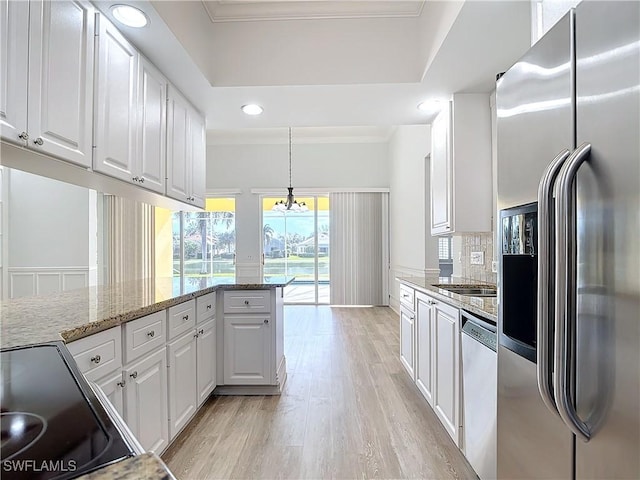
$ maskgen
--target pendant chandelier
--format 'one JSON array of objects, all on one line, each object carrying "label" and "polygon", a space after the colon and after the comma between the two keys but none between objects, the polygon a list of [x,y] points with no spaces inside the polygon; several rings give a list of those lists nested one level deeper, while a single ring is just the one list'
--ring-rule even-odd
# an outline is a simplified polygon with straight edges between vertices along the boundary
[{"label": "pendant chandelier", "polygon": [[277,201],[272,208],[273,211],[282,212],[284,213],[289,211],[294,212],[303,212],[308,211],[308,208],[304,202],[297,202],[294,197],[292,183],[292,159],[291,150],[292,146],[291,133],[291,126],[288,130],[289,134],[289,183],[288,192],[286,200]]}]

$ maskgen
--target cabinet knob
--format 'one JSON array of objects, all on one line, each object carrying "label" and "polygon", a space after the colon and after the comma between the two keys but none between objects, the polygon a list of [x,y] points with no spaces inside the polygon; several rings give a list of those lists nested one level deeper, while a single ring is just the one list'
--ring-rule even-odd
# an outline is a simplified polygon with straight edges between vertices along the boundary
[{"label": "cabinet knob", "polygon": [[212,305],[210,304],[206,306],[206,309],[209,310],[212,308]]},{"label": "cabinet knob", "polygon": [[99,355],[95,355],[97,356],[91,357],[90,361],[96,364],[99,364],[101,360],[101,356]]},{"label": "cabinet knob", "polygon": [[39,137],[34,140],[34,144],[39,145],[37,146],[42,146],[44,142],[42,138],[40,137]]},{"label": "cabinet knob", "polygon": [[269,320],[267,319],[265,319],[263,323],[266,325],[269,324]]},{"label": "cabinet knob", "polygon": [[123,379],[123,381],[117,382],[117,386],[124,387],[126,383]]},{"label": "cabinet knob", "polygon": [[155,334],[155,331],[152,330],[152,331],[147,332],[147,336],[153,338]]},{"label": "cabinet knob", "polygon": [[245,299],[244,304],[248,306],[249,305],[249,301],[247,299],[246,301]]},{"label": "cabinet knob", "polygon": [[140,183],[144,183],[145,180],[144,177],[140,177],[139,180]]},{"label": "cabinet knob", "polygon": [[135,176],[133,178],[132,176],[132,180],[135,182],[138,182],[139,178],[140,177]]},{"label": "cabinet knob", "polygon": [[135,379],[136,377],[137,379],[138,374],[138,373],[139,372],[135,371],[129,375],[130,377]]},{"label": "cabinet knob", "polygon": [[184,321],[188,320],[189,319],[189,315],[188,314],[182,317]]},{"label": "cabinet knob", "polygon": [[199,336],[199,335],[197,332],[195,335],[194,333],[194,338],[198,338]]},{"label": "cabinet knob", "polygon": [[23,131],[18,136],[19,139],[26,141],[30,138],[29,137],[28,133]]},{"label": "cabinet knob", "polygon": [[203,335],[204,334],[204,330],[202,329],[201,328],[198,332],[199,335]]}]

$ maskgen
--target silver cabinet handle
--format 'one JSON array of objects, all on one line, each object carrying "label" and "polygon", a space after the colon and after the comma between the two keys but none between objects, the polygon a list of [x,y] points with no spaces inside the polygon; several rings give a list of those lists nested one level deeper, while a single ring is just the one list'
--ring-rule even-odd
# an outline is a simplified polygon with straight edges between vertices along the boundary
[{"label": "silver cabinet handle", "polygon": [[138,374],[138,373],[139,372],[135,371],[129,375],[130,377],[135,379],[136,377],[137,379]]},{"label": "silver cabinet handle", "polygon": [[40,137],[39,137],[35,139],[33,143],[39,146],[42,146],[44,142],[42,138]]},{"label": "silver cabinet handle", "polygon": [[90,361],[96,364],[99,364],[101,360],[101,356],[99,355],[95,355],[97,356],[91,357]]},{"label": "silver cabinet handle", "polygon": [[414,320],[416,318],[414,316],[410,316],[410,320]]},{"label": "silver cabinet handle", "polygon": [[132,179],[134,182],[138,182],[139,178],[140,177],[134,176],[136,177],[132,177]]},{"label": "silver cabinet handle", "polygon": [[198,332],[199,335],[203,335],[204,334],[204,330],[202,329],[201,328]]},{"label": "silver cabinet handle", "polygon": [[206,307],[207,310],[210,310],[212,307],[211,303],[210,305],[209,303]]},{"label": "silver cabinet handle", "polygon": [[122,381],[118,382],[117,381],[117,386],[124,387],[126,383],[123,379]]},{"label": "silver cabinet handle", "polygon": [[576,329],[575,295],[576,269],[576,251],[575,246],[576,220],[574,208],[575,198],[575,177],[580,166],[589,156],[591,145],[584,142],[572,153],[563,166],[558,176],[555,203],[555,230],[556,249],[555,292],[555,348],[554,393],[559,414],[566,425],[576,436],[586,442],[590,439],[591,433],[589,426],[579,418],[571,397],[572,379],[571,381],[572,368],[577,359],[568,359],[569,354],[576,354],[572,346]]},{"label": "silver cabinet handle", "polygon": [[267,319],[265,319],[263,323],[266,325],[270,324],[269,323],[269,320]]},{"label": "silver cabinet handle", "polygon": [[547,167],[541,178],[538,189],[538,271],[537,324],[537,379],[539,392],[547,408],[554,413],[558,413],[556,404],[553,395],[553,385],[551,376],[552,362],[550,357],[552,350],[549,336],[550,314],[549,294],[551,285],[550,278],[550,270],[554,253],[551,247],[554,243],[552,236],[553,229],[550,221],[553,202],[553,187],[560,169],[570,154],[569,150],[565,149],[557,155]]},{"label": "silver cabinet handle", "polygon": [[29,137],[28,133],[23,131],[18,136],[19,139],[26,141],[30,138]]},{"label": "silver cabinet handle", "polygon": [[144,183],[145,180],[144,177],[140,177],[139,180],[140,183]]},{"label": "silver cabinet handle", "polygon": [[151,330],[152,331],[147,332],[147,336],[153,338],[155,334],[155,331]]},{"label": "silver cabinet handle", "polygon": [[411,295],[406,294],[402,294],[403,299],[404,298],[407,298]]},{"label": "silver cabinet handle", "polygon": [[246,301],[245,299],[244,304],[248,306],[249,305],[249,301],[247,299]]},{"label": "silver cabinet handle", "polygon": [[194,338],[198,338],[199,336],[199,335],[197,332],[195,335],[194,333]]},{"label": "silver cabinet handle", "polygon": [[189,319],[189,315],[188,314],[182,317],[184,321],[188,320]]}]

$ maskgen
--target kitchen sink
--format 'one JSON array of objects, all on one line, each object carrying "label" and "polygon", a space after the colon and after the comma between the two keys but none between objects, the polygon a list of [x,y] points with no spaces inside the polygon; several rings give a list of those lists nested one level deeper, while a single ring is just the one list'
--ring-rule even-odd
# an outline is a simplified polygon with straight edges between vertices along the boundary
[{"label": "kitchen sink", "polygon": [[479,297],[496,297],[497,294],[496,289],[489,286],[485,287],[478,287],[467,285],[438,284],[433,286],[461,295]]}]

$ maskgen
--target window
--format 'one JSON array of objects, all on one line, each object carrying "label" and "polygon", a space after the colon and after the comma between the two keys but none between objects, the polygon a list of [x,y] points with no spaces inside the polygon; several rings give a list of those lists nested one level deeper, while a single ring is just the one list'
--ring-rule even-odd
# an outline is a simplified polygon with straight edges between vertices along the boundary
[{"label": "window", "polygon": [[439,259],[440,277],[449,277],[452,275],[453,271],[452,244],[452,236],[446,236],[444,237],[438,237],[438,251]]},{"label": "window", "polygon": [[185,282],[198,283],[200,279],[213,277],[222,282],[235,282],[235,198],[208,198],[204,212],[173,212],[157,207],[155,220],[156,234],[156,276],[172,277],[174,281],[174,291],[184,291]]}]

